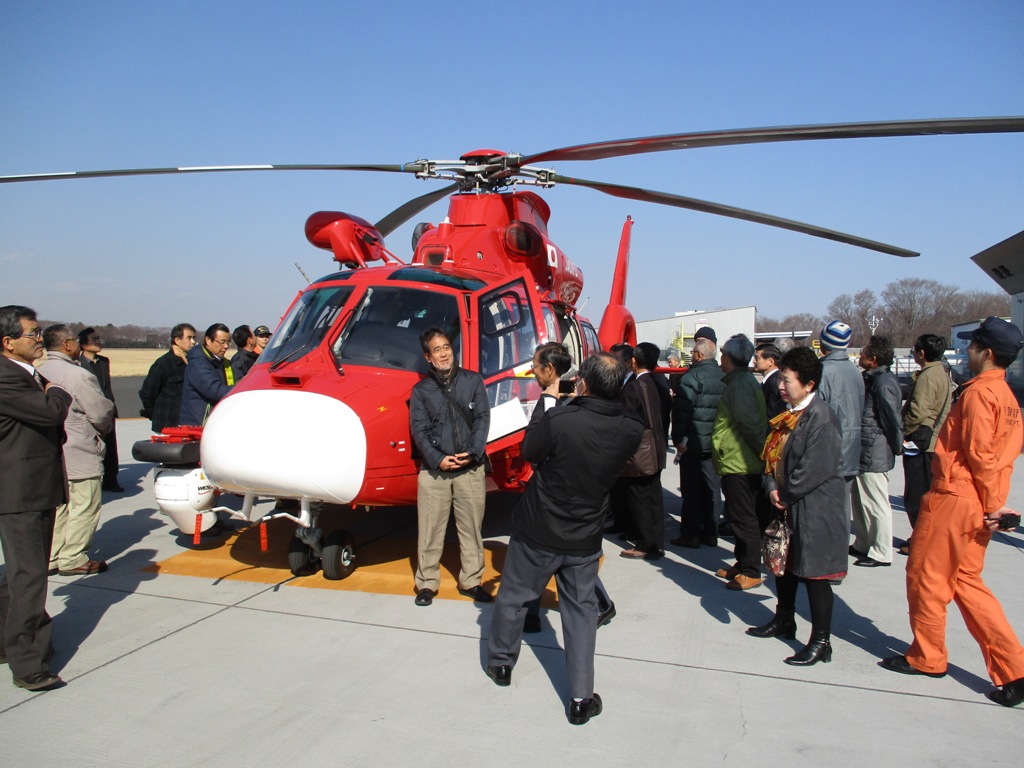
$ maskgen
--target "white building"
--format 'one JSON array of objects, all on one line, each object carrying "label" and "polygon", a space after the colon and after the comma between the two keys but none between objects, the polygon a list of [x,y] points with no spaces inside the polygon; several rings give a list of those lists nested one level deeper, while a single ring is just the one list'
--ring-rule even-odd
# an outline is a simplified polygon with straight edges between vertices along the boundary
[{"label": "white building", "polygon": [[720,345],[731,336],[740,333],[746,334],[753,342],[755,335],[756,308],[752,306],[709,311],[695,310],[677,313],[670,317],[637,322],[637,342],[652,342],[662,349],[662,357],[681,340],[684,363],[689,361],[689,352],[693,347],[693,333],[701,327],[708,326],[714,329]]}]

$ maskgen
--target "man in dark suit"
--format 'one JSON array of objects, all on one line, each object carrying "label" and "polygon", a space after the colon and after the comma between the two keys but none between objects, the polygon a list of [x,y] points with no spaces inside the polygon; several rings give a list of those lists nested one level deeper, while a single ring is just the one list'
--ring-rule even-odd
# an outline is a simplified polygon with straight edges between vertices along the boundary
[{"label": "man in dark suit", "polygon": [[657,365],[661,350],[651,342],[640,342],[633,351],[633,364],[634,376],[623,386],[621,397],[624,412],[642,421],[645,427],[653,429],[659,468],[653,475],[621,478],[630,521],[637,534],[634,546],[621,552],[620,557],[653,560],[664,555],[664,509],[660,472],[665,468],[671,399],[668,391],[657,384],[653,372]]},{"label": "man in dark suit", "polygon": [[0,580],[0,660],[9,663],[15,685],[34,692],[63,686],[62,678],[49,672],[47,661],[51,653],[52,623],[46,612],[48,562],[56,507],[67,501],[62,449],[64,437],[63,425],[72,401],[70,394],[42,379],[32,364],[43,355],[42,333],[34,311],[21,305],[0,307],[0,486],[0,536],[6,569]]},{"label": "man in dark suit", "polygon": [[766,417],[770,420],[787,409],[779,389],[778,364],[782,356],[782,351],[774,344],[768,343],[757,345],[753,360],[754,368],[762,377],[761,385],[766,405]]},{"label": "man in dark suit", "polygon": [[104,396],[114,404],[114,419],[109,430],[102,435],[106,448],[103,460],[102,490],[121,494],[125,490],[118,482],[119,461],[116,434],[116,420],[118,415],[112,387],[110,359],[100,353],[102,349],[102,340],[95,328],[87,327],[78,333],[81,352],[78,362],[81,367],[89,371],[98,379]]}]

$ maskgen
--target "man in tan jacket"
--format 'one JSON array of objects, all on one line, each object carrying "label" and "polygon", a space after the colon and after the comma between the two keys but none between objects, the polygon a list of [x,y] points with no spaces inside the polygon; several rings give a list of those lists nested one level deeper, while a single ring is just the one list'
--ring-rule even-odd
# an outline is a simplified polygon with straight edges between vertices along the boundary
[{"label": "man in tan jacket", "polygon": [[42,375],[69,393],[73,399],[65,424],[66,438],[63,449],[69,487],[68,502],[57,508],[49,566],[49,573],[67,576],[90,575],[108,570],[106,562],[92,560],[88,554],[99,519],[101,504],[101,485],[106,447],[102,436],[110,431],[114,417],[114,403],[103,395],[98,378],[77,364],[81,349],[78,339],[65,324],[51,325],[44,331],[43,340],[47,350],[47,359],[38,367]]},{"label": "man in tan jacket", "polygon": [[[916,525],[922,497],[929,489],[932,478],[931,465],[939,432],[952,404],[952,383],[943,361],[946,344],[944,337],[934,334],[923,334],[916,340],[913,350],[914,360],[922,369],[914,375],[914,381],[902,412],[904,441],[903,461],[905,481],[904,506],[912,528]],[[910,541],[900,547],[901,554],[909,554]]]}]

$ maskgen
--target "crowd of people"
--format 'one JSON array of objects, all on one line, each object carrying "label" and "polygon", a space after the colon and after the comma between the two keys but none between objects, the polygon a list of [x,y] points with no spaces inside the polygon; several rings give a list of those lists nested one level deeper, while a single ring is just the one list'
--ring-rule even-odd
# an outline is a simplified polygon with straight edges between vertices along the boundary
[{"label": "crowd of people", "polygon": [[[682,502],[678,535],[668,543],[681,548],[717,547],[722,536],[734,538],[735,563],[717,572],[730,590],[743,592],[763,585],[762,540],[770,520],[782,518],[791,534],[783,565],[773,571],[777,605],[772,621],[746,630],[752,638],[796,637],[796,593],[804,584],[812,620],[808,642],[784,662],[801,667],[830,661],[833,587],[847,577],[849,558],[864,569],[890,566],[894,552],[888,473],[902,455],[906,485],[903,496],[914,535],[897,549],[908,555],[907,593],[913,641],[907,653],[882,660],[882,667],[902,674],[946,675],[945,621],[948,604],[955,600],[983,653],[994,687],[988,698],[1009,707],[1024,702],[1024,650],[981,576],[991,531],[1020,523],[1005,506],[1012,469],[1024,439],[1019,407],[1004,379],[1024,343],[1019,328],[991,317],[966,336],[972,380],[956,391],[943,364],[945,338],[925,333],[915,342],[914,355],[920,367],[905,403],[891,368],[895,352],[887,339],[874,335],[853,364],[848,351],[851,328],[839,320],[820,330],[821,355],[785,340],[757,346],[740,333],[720,345],[711,327],[696,331],[690,368],[667,376],[657,371],[661,351],[655,344],[620,345],[582,360],[576,372],[566,346],[548,342],[537,349],[532,367],[541,391],[520,450],[534,471],[519,502],[488,636],[486,674],[498,685],[509,686],[525,631],[536,631],[539,598],[552,576],[557,584],[569,678],[568,720],[578,725],[601,713],[603,703],[593,687],[596,632],[616,611],[596,575],[605,534],[620,534],[623,558],[650,561],[664,557],[666,532],[661,476],[672,453],[678,466]],[[105,470],[116,411],[100,340],[93,328],[76,335],[61,323],[42,330],[31,308],[0,307],[0,533],[6,566],[0,582],[0,662],[9,663],[15,684],[36,692],[64,684],[46,665],[52,652],[50,622],[45,607],[47,575],[91,575],[108,567],[87,554],[99,517],[102,490],[113,490]],[[482,585],[484,566],[482,534],[490,413],[483,377],[460,366],[446,331],[432,327],[419,337],[430,372],[411,390],[409,428],[420,459],[415,604],[429,607],[440,586],[440,560],[449,516],[454,512],[460,547],[459,592],[483,604],[496,600]],[[270,338],[269,328],[213,324],[198,341],[195,327],[182,323],[172,330],[169,351],[153,363],[139,394],[155,432],[174,425],[203,426],[211,410],[254,365]],[[239,350],[227,360],[231,340]]]},{"label": "crowd of people", "polygon": [[[858,568],[891,566],[894,551],[888,474],[901,454],[907,468],[905,496],[915,534],[899,548],[908,555],[907,592],[914,641],[906,654],[883,659],[880,666],[902,674],[946,675],[945,610],[955,600],[981,648],[995,688],[986,695],[999,704],[1013,707],[1024,701],[1024,650],[981,576],[985,550],[995,528],[1014,528],[1019,521],[1005,506],[1013,464],[1024,442],[1019,408],[1005,381],[1005,371],[1024,345],[1021,331],[1011,324],[991,317],[967,337],[969,366],[976,377],[957,393],[942,360],[946,341],[933,333],[918,337],[913,353],[920,367],[905,403],[893,371],[894,349],[886,338],[875,335],[861,351],[858,366],[849,357],[850,326],[837,319],[820,330],[821,355],[787,340],[756,346],[740,333],[719,346],[715,330],[705,327],[695,333],[691,367],[671,379],[657,371],[660,351],[654,344],[621,345],[582,361],[574,394],[566,396],[547,367],[564,352],[538,348],[533,370],[543,390],[521,448],[535,470],[515,511],[514,524],[488,638],[485,672],[498,686],[508,686],[540,594],[553,576],[558,590],[570,689],[568,722],[581,725],[602,711],[601,697],[594,690],[594,641],[611,602],[596,578],[603,535],[618,533],[625,544],[619,556],[652,561],[664,556],[664,516],[661,480],[669,440],[679,467],[682,502],[679,534],[669,544],[684,548],[717,547],[721,536],[734,538],[735,565],[717,571],[729,590],[744,591],[762,586],[762,538],[770,521],[781,516],[791,534],[783,565],[773,575],[778,607],[769,623],[746,630],[754,638],[796,638],[796,594],[805,585],[812,623],[805,647],[783,660],[797,667],[832,661],[833,588],[847,576],[850,557]],[[426,553],[436,563],[438,546],[423,550],[425,524],[438,537],[436,504],[427,501],[423,484],[464,472],[461,456],[479,462],[478,446],[439,436],[438,424],[466,420],[449,398],[436,397],[429,431],[421,413],[413,416],[413,439],[426,459],[420,485],[421,564]],[[465,591],[467,551],[477,563],[478,519],[460,519],[457,497],[454,501],[463,556],[460,592],[490,602],[488,593]],[[451,360],[438,360],[426,337],[423,349],[434,370],[421,386],[440,389],[455,376]],[[417,570],[417,605],[429,605],[437,583],[424,586]]]},{"label": "crowd of people", "polygon": [[[108,571],[107,562],[90,558],[89,552],[100,518],[103,492],[119,493],[115,419],[118,414],[113,394],[109,359],[102,354],[102,339],[93,327],[75,333],[64,323],[42,328],[34,311],[24,305],[0,306],[0,534],[5,568],[0,580],[0,664],[9,664],[15,686],[31,691],[49,690],[64,685],[59,675],[50,672],[48,663],[52,655],[52,622],[45,609],[48,576],[87,576]],[[144,416],[151,419],[154,431],[181,424],[202,426],[210,410],[253,365],[272,334],[266,326],[236,328],[234,336],[239,352],[228,362],[228,328],[218,323],[207,329],[202,346],[196,346],[194,326],[182,323],[172,330],[170,351],[153,363],[140,391]]]}]

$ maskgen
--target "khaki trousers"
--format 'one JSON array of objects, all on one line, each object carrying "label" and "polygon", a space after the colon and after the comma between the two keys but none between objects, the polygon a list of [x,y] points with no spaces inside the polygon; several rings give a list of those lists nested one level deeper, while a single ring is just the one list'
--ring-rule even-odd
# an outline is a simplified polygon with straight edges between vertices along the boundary
[{"label": "khaki trousers", "polygon": [[482,465],[454,477],[435,470],[424,470],[419,473],[417,498],[418,518],[418,560],[415,576],[416,590],[429,589],[437,592],[440,584],[440,562],[449,518],[453,510],[460,544],[460,569],[458,587],[469,590],[481,583],[484,568],[483,545],[481,531],[484,513],[486,490],[486,469]]},{"label": "khaki trousers", "polygon": [[101,477],[80,480],[69,480],[69,503],[57,507],[48,569],[69,570],[82,566],[89,560],[88,551],[98,524],[101,506]]},{"label": "khaki trousers", "polygon": [[913,667],[924,672],[937,673],[946,672],[948,659],[945,637],[947,605],[951,600],[956,602],[968,629],[980,647],[991,679],[998,687],[1024,677],[1024,650],[1006,618],[1000,604],[981,578],[985,555],[992,533],[982,526],[983,510],[978,500],[937,492],[925,493],[914,534],[906,573],[910,621],[915,640],[905,655]]},{"label": "khaki trousers", "polygon": [[888,492],[888,476],[886,472],[867,472],[858,476],[854,481],[851,491],[852,515],[855,534],[854,548],[879,562],[891,563],[893,555],[892,540],[892,512]]}]

